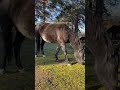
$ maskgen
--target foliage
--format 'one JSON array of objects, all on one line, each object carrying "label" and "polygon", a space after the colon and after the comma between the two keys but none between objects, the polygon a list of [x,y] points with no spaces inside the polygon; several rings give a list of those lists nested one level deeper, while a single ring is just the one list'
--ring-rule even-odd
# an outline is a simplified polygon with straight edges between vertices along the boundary
[{"label": "foliage", "polygon": [[78,24],[80,25],[84,23],[85,23],[85,0],[48,0],[48,2],[44,4],[39,2],[40,1],[36,0],[36,2],[35,7],[36,5],[35,12],[36,12],[35,15],[36,19],[35,20],[40,17],[41,21],[47,21],[54,22],[52,21],[59,22],[57,21],[62,22],[71,22],[73,26],[72,25],[72,29],[76,30],[77,33],[78,29]]}]

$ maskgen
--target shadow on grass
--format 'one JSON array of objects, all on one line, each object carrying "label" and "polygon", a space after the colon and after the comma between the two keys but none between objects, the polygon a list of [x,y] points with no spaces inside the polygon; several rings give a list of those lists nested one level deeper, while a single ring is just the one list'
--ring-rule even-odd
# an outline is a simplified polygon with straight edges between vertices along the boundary
[{"label": "shadow on grass", "polygon": [[120,71],[117,73],[120,74]]},{"label": "shadow on grass", "polygon": [[5,75],[6,73],[9,74],[15,74],[20,72],[18,71],[6,71]]},{"label": "shadow on grass", "polygon": [[96,85],[92,86],[88,88],[85,89],[87,90],[96,90],[102,87],[101,85]]},{"label": "shadow on grass", "polygon": [[[52,58],[51,60],[47,60],[47,58],[43,58],[42,56],[42,59],[38,59],[36,62],[37,65],[46,65],[59,64],[66,64],[65,59],[59,59],[57,62],[56,60]],[[71,65],[73,65],[77,63],[74,59],[75,58],[68,58]],[[41,58],[41,57],[40,56],[40,58]],[[44,59],[44,60],[43,61],[43,59]]]}]

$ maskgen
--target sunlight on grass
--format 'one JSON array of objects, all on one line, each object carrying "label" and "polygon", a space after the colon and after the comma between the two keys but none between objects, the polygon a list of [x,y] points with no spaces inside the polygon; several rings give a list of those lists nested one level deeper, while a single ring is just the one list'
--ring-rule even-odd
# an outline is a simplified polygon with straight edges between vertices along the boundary
[{"label": "sunlight on grass", "polygon": [[[63,62],[60,63],[56,62],[55,61],[54,55],[55,51],[55,49],[56,45],[54,44],[49,44],[45,46],[45,49],[46,57],[37,57],[36,60],[36,75],[35,75],[36,77],[35,82],[36,80],[35,84],[36,90],[85,90],[85,67],[84,65],[76,64],[69,66]],[[71,49],[69,45],[68,46],[68,54],[69,52],[68,56],[71,62],[74,61],[75,61],[72,48]],[[64,59],[64,56],[62,52],[60,52],[59,58],[62,59]],[[49,46],[51,50],[49,50],[48,46]],[[43,75],[45,76],[40,76]]]}]

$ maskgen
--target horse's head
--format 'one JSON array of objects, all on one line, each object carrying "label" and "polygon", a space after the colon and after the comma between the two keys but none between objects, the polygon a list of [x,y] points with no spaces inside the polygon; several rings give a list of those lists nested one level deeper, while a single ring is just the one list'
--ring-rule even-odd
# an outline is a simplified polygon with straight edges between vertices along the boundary
[{"label": "horse's head", "polygon": [[85,58],[85,37],[78,37],[76,40],[76,41],[78,44],[78,49],[75,50],[74,54],[75,58],[80,64],[84,64],[85,63],[84,59],[85,60],[84,56]]},{"label": "horse's head", "polygon": [[76,50],[74,53],[75,58],[78,63],[83,64],[85,63],[84,59],[85,55],[84,57],[85,53],[84,55],[84,49],[83,51],[80,47],[80,49]]}]

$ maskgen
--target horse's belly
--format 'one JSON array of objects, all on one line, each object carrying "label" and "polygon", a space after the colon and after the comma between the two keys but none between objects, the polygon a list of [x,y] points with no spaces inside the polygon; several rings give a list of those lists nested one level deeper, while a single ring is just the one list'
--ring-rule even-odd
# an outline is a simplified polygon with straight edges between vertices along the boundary
[{"label": "horse's belly", "polygon": [[56,42],[52,37],[52,36],[47,37],[49,36],[44,36],[43,34],[42,38],[45,42],[50,43],[55,43]]}]

